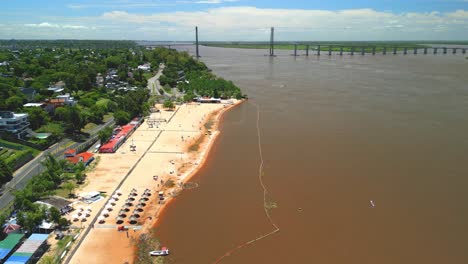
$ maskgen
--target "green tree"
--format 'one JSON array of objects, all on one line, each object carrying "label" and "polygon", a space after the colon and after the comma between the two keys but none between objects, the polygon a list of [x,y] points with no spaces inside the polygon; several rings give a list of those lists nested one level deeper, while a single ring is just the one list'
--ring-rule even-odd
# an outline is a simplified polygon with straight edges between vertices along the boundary
[{"label": "green tree", "polygon": [[77,187],[76,186],[73,182],[67,182],[62,185],[63,189],[67,190],[69,193],[70,198],[72,195],[73,190]]},{"label": "green tree", "polygon": [[106,143],[112,135],[113,129],[110,127],[106,127],[104,128],[98,132],[98,136],[101,143],[102,144]]},{"label": "green tree", "polygon": [[49,123],[47,124],[42,126],[38,131],[40,132],[51,133],[53,138],[56,140],[59,140],[63,138],[64,136],[64,130],[63,126],[57,123]]},{"label": "green tree", "polygon": [[12,178],[12,171],[10,167],[5,163],[4,159],[0,159],[0,185],[2,185],[7,182],[11,180]]},{"label": "green tree", "polygon": [[18,111],[23,106],[24,102],[24,98],[23,98],[19,96],[15,95],[10,97],[9,97],[5,102],[7,109],[11,111]]},{"label": "green tree", "polygon": [[38,107],[33,107],[31,108],[27,108],[26,111],[29,115],[28,120],[29,120],[31,129],[35,130],[46,124],[50,122],[50,118],[47,112],[45,112],[42,108]]},{"label": "green tree", "polygon": [[60,212],[57,208],[53,207],[50,207],[49,212],[49,220],[57,224],[58,224],[61,217],[61,213]]},{"label": "green tree", "polygon": [[114,118],[117,125],[122,125],[126,124],[130,121],[130,117],[129,113],[125,112],[126,111],[119,110],[114,113]]},{"label": "green tree", "polygon": [[175,108],[175,107],[174,103],[170,100],[166,100],[165,102],[164,100],[163,106],[164,108],[169,109],[171,110]]}]

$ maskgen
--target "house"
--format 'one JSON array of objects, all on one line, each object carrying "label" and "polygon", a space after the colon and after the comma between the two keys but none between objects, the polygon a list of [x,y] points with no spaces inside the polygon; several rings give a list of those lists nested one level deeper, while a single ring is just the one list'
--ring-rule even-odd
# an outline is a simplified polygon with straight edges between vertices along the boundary
[{"label": "house", "polygon": [[146,71],[150,71],[151,68],[150,63],[146,63],[142,65],[137,66],[139,67],[136,67],[140,70]]},{"label": "house", "polygon": [[63,103],[66,105],[71,106],[77,105],[75,104],[77,103],[72,96],[69,96],[71,95],[67,93],[63,95],[59,95],[55,97],[60,100],[63,99]]},{"label": "house", "polygon": [[2,61],[4,62],[0,62],[0,66],[8,66],[9,64],[9,62],[7,61]]},{"label": "house", "polygon": [[220,98],[216,98],[212,97],[211,98],[205,97],[197,97],[193,99],[194,102],[205,103],[221,103],[221,99]]},{"label": "house", "polygon": [[80,153],[73,156],[66,156],[66,158],[70,163],[75,164],[80,163],[78,162],[83,162],[85,166],[88,166],[94,159],[94,154],[93,154],[89,152],[82,152],[84,153]]},{"label": "house", "polygon": [[28,114],[26,113],[16,113],[8,111],[0,111],[0,131],[5,131],[13,134],[19,139],[20,139],[28,134],[26,129],[28,129],[30,124],[28,120]]},{"label": "house", "polygon": [[64,154],[65,158],[69,157],[73,157],[76,156],[77,152],[76,149],[69,149],[65,151]]},{"label": "house", "polygon": [[58,87],[50,87],[46,90],[51,91],[55,93],[60,93],[64,91],[64,88]]},{"label": "house", "polygon": [[104,84],[104,78],[101,73],[98,73],[96,77],[96,84],[98,87],[102,87]]},{"label": "house", "polygon": [[34,88],[20,88],[20,91],[24,94],[25,94],[26,97],[28,101],[33,101],[35,96],[36,96],[37,92]]}]

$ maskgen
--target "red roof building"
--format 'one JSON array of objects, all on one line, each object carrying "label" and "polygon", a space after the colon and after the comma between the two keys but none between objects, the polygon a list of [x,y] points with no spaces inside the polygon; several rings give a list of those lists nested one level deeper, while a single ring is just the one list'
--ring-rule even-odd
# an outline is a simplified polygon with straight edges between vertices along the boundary
[{"label": "red roof building", "polygon": [[70,157],[66,157],[69,162],[73,164],[78,164],[76,163],[82,162],[86,165],[85,166],[89,165],[94,159],[94,155],[92,153],[88,152],[84,152]]},{"label": "red roof building", "polygon": [[99,152],[102,153],[115,153],[116,151],[125,141],[133,132],[136,128],[136,125],[132,124],[128,124],[123,126],[119,129],[114,130],[119,132],[118,133],[112,137],[109,141],[102,146],[100,147]]},{"label": "red roof building", "polygon": [[65,151],[64,154],[65,157],[74,157],[77,153],[76,149],[69,149]]}]

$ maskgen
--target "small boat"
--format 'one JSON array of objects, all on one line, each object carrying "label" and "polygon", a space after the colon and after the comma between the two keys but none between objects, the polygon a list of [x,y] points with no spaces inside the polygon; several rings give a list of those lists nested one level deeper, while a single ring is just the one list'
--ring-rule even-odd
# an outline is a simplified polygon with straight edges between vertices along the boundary
[{"label": "small boat", "polygon": [[169,249],[166,247],[162,247],[161,250],[159,250],[151,251],[150,254],[152,256],[165,256],[169,255]]},{"label": "small boat", "polygon": [[370,200],[370,203],[371,207],[375,207],[375,204],[373,200]]}]

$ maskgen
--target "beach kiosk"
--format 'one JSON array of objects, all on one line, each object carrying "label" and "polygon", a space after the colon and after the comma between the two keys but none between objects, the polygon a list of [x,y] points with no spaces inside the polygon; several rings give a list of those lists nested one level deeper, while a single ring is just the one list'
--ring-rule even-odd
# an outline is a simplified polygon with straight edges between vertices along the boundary
[{"label": "beach kiosk", "polygon": [[82,198],[84,202],[89,204],[92,203],[93,203],[101,199],[102,197],[100,193],[101,192],[94,191],[92,192],[86,193],[82,195]]}]

